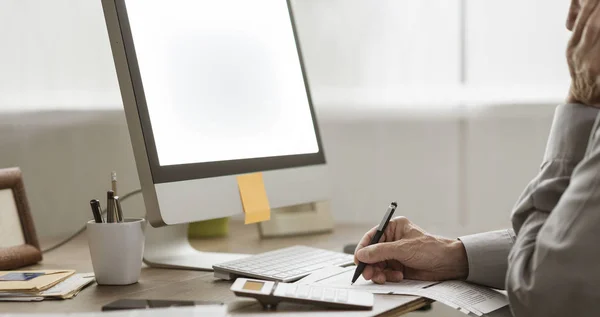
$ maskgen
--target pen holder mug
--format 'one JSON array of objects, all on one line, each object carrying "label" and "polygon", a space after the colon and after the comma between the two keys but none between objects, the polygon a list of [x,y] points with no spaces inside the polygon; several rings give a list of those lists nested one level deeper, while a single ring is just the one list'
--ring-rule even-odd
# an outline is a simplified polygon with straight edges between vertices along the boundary
[{"label": "pen holder mug", "polygon": [[87,232],[89,248],[96,281],[99,285],[126,285],[136,283],[139,278],[141,270],[144,247],[144,233],[146,222],[144,218],[138,218],[134,219],[125,219],[120,223],[96,223],[93,219],[87,223]]}]

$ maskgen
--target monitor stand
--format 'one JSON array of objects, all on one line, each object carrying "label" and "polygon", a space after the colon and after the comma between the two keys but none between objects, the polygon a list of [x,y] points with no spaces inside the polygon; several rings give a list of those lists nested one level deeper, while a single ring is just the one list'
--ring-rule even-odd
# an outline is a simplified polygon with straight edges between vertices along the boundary
[{"label": "monitor stand", "polygon": [[192,247],[189,242],[188,237],[188,224],[175,225],[156,228],[147,223],[145,230],[145,246],[143,258],[144,263],[152,267],[162,268],[185,269],[194,270],[213,271],[213,265],[242,258],[249,256],[244,254],[202,252]]}]

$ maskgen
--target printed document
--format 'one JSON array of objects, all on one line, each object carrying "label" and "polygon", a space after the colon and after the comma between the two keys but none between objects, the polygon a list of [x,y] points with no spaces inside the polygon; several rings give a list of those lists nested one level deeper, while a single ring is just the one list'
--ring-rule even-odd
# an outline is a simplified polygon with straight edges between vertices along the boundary
[{"label": "printed document", "polygon": [[455,280],[441,282],[437,282],[410,280],[406,280],[396,283],[375,284],[360,277],[354,285],[351,285],[351,279],[356,267],[338,268],[326,268],[306,277],[298,282],[300,284],[306,284],[321,285],[325,287],[353,289],[367,291],[376,294],[387,294],[410,295],[420,296],[432,299],[454,308],[466,314],[470,313],[481,316],[501,308],[508,305],[508,300],[507,296],[499,291],[489,288]]}]

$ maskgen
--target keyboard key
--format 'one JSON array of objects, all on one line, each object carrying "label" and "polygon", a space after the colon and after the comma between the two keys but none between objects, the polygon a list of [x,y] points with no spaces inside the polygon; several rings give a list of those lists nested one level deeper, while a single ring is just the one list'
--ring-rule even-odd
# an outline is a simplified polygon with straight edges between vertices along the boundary
[{"label": "keyboard key", "polygon": [[289,284],[285,287],[287,287],[285,294],[287,296],[294,296],[296,294],[296,290],[297,286],[293,284]]},{"label": "keyboard key", "polygon": [[318,269],[323,267],[322,265],[316,264],[317,265],[313,265],[303,268],[304,273],[305,272],[309,272],[314,271]]},{"label": "keyboard key", "polygon": [[313,287],[311,291],[311,296],[310,294],[311,299],[317,300],[321,300],[323,291],[323,289],[319,287]]},{"label": "keyboard key", "polygon": [[337,294],[336,299],[337,302],[347,302],[348,300],[348,292],[349,291],[340,289],[341,290],[337,290]]},{"label": "keyboard key", "polygon": [[335,299],[335,290],[330,288],[326,288],[323,293],[323,300],[328,301],[334,301]]},{"label": "keyboard key", "polygon": [[282,280],[291,278],[295,279],[300,278],[321,268],[327,266],[346,264],[351,264],[353,257],[342,253],[303,246],[295,246],[267,252],[247,258],[220,264],[218,267],[226,271],[233,271],[242,276],[246,273],[254,275],[259,275],[265,279],[272,280]]},{"label": "keyboard key", "polygon": [[310,287],[307,285],[298,285],[297,289],[296,294],[297,297],[306,298],[309,296]]}]

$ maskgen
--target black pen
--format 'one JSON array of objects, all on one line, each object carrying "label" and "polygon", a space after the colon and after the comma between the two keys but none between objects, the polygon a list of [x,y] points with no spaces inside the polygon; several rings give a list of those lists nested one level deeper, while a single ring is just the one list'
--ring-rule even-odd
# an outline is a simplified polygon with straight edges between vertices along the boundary
[{"label": "black pen", "polygon": [[[370,242],[369,245],[372,245],[378,243],[386,229],[388,224],[392,217],[397,206],[397,202],[392,202],[389,206],[382,220]],[[359,262],[352,279],[352,284],[354,283],[363,272],[363,271],[366,266],[366,264],[362,262]]]},{"label": "black pen", "polygon": [[101,214],[100,203],[97,199],[92,199],[90,202],[91,207],[94,219],[96,223],[103,223],[104,221]]},{"label": "black pen", "polygon": [[118,221],[116,221],[115,212],[114,193],[112,190],[108,190],[110,191],[107,191],[107,223],[113,223]]}]

